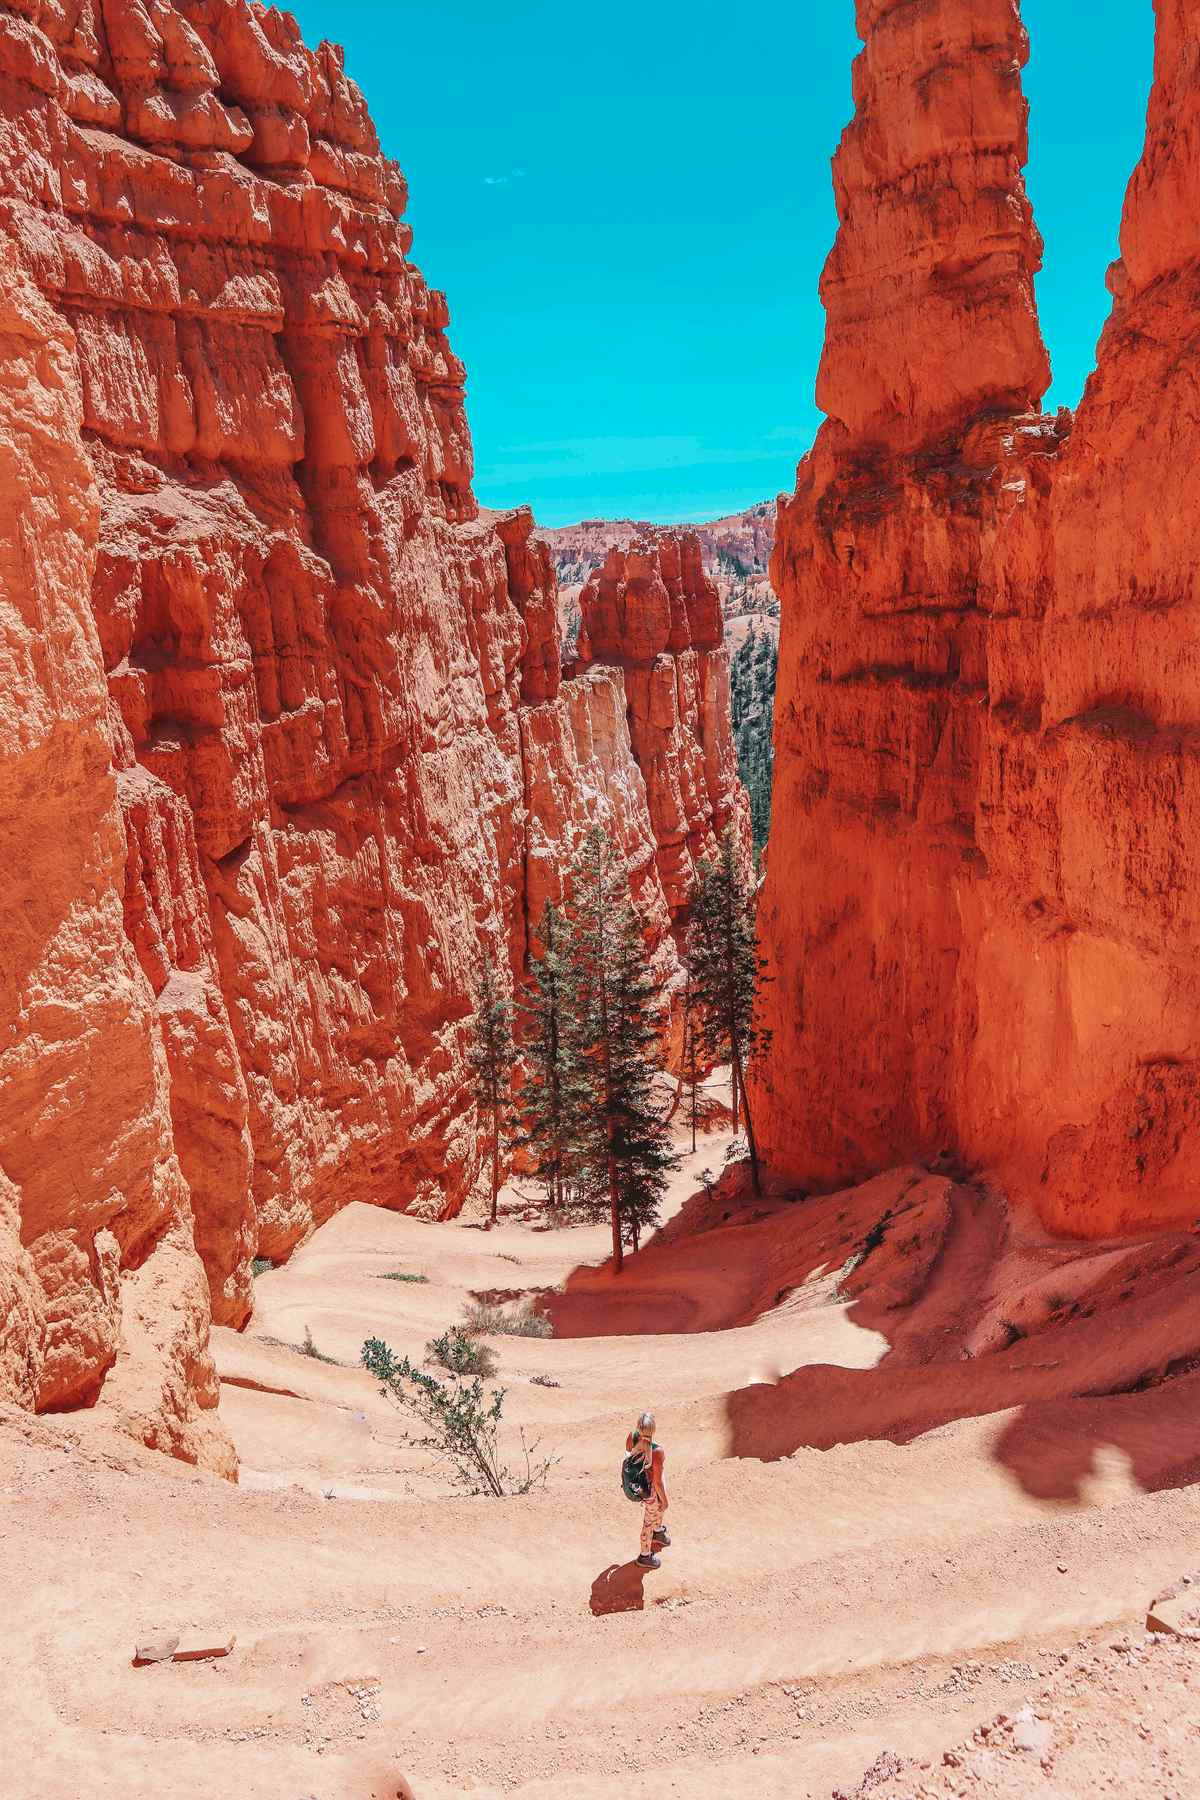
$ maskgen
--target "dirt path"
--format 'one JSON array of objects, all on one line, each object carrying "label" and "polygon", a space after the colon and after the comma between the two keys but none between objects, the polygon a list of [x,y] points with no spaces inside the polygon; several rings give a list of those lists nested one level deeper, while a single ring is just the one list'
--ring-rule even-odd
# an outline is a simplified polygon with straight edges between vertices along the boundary
[{"label": "dirt path", "polygon": [[[594,1800],[627,1793],[635,1761],[671,1796],[822,1796],[853,1787],[882,1750],[933,1760],[982,1720],[1018,1709],[1085,1639],[1103,1643],[1194,1560],[1195,1506],[1188,1461],[1200,1456],[1191,1376],[1156,1379],[1200,1350],[1194,1247],[1184,1241],[1086,1249],[1051,1245],[1009,1220],[996,1196],[911,1169],[821,1202],[750,1204],[730,1180],[696,1197],[698,1170],[720,1167],[726,1140],[708,1139],[676,1183],[670,1224],[613,1291],[601,1231],[542,1231],[515,1217],[490,1233],[349,1207],[259,1287],[251,1333],[217,1333],[223,1412],[243,1459],[237,1490],[105,1438],[94,1421],[0,1418],[0,1575],[10,1608],[3,1687],[11,1741],[28,1746],[7,1795],[347,1800],[396,1794],[402,1772],[420,1800],[512,1794]],[[414,1355],[477,1294],[539,1294],[558,1336],[494,1338],[510,1417],[560,1457],[546,1492],[500,1502],[454,1497],[355,1362],[366,1335]],[[652,1404],[668,1449],[673,1543],[657,1573],[635,1568],[638,1514],[619,1494],[616,1468],[627,1423]],[[165,1625],[231,1628],[238,1646],[226,1662],[130,1668],[136,1636]],[[1037,1297],[1050,1277],[1075,1297],[1051,1314]]]}]

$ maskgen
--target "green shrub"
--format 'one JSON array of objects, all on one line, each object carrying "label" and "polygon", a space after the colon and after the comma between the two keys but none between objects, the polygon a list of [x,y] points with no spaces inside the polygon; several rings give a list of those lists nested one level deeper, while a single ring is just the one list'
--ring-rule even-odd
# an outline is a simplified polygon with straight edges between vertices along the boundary
[{"label": "green shrub", "polygon": [[252,1276],[256,1278],[274,1269],[276,1266],[272,1260],[264,1257],[257,1257],[252,1261],[251,1268]]},{"label": "green shrub", "polygon": [[450,1327],[447,1331],[429,1342],[426,1347],[426,1361],[436,1363],[455,1376],[478,1376],[489,1378],[495,1374],[498,1366],[496,1355],[486,1344],[480,1343],[458,1327]]},{"label": "green shrub", "polygon": [[372,1339],[363,1343],[362,1364],[380,1383],[382,1392],[403,1410],[414,1415],[424,1432],[407,1436],[407,1442],[430,1452],[450,1473],[453,1479],[471,1493],[501,1498],[510,1493],[523,1494],[544,1483],[556,1458],[537,1458],[538,1442],[529,1445],[520,1431],[521,1465],[515,1472],[501,1458],[498,1435],[506,1390],[494,1389],[485,1397],[481,1379],[452,1378],[445,1382],[414,1366],[407,1357],[398,1362],[382,1340]]},{"label": "green shrub", "polygon": [[376,1278],[408,1283],[423,1284],[428,1283],[428,1277],[423,1274],[413,1273],[402,1271],[391,1271],[383,1274]]},{"label": "green shrub", "polygon": [[325,1354],[318,1349],[313,1338],[310,1327],[306,1325],[304,1340],[299,1347],[301,1354],[324,1363],[337,1366],[337,1359]]}]

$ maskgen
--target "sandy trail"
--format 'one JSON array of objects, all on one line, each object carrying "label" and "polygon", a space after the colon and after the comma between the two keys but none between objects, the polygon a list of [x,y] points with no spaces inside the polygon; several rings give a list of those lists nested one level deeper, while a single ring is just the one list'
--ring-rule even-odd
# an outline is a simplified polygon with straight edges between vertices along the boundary
[{"label": "sandy trail", "polygon": [[[822,1201],[749,1203],[734,1176],[697,1195],[699,1170],[720,1168],[727,1138],[707,1138],[674,1184],[671,1222],[617,1283],[602,1266],[604,1231],[541,1231],[517,1217],[490,1233],[350,1206],[259,1285],[251,1332],[217,1334],[223,1412],[243,1459],[238,1490],[106,1438],[99,1420],[3,1417],[0,1569],[10,1606],[4,1686],[11,1738],[32,1752],[6,1793],[335,1800],[395,1793],[401,1771],[421,1800],[514,1793],[596,1799],[627,1792],[634,1753],[668,1795],[814,1795],[853,1785],[882,1748],[929,1756],[999,1710],[1013,1710],[1082,1638],[1138,1619],[1151,1595],[1192,1566],[1200,1437],[1192,1362],[1200,1358],[1197,1245],[1190,1239],[1066,1247],[1014,1222],[992,1192],[909,1169]],[[369,1334],[415,1356],[479,1294],[534,1294],[555,1323],[555,1338],[495,1338],[508,1417],[560,1456],[545,1492],[499,1502],[454,1496],[355,1362]],[[635,1569],[638,1513],[619,1493],[616,1466],[631,1415],[651,1404],[668,1448],[673,1544],[657,1573]],[[170,1624],[234,1629],[238,1647],[224,1663],[130,1668],[135,1637]],[[326,1362],[297,1351],[307,1332]]]}]

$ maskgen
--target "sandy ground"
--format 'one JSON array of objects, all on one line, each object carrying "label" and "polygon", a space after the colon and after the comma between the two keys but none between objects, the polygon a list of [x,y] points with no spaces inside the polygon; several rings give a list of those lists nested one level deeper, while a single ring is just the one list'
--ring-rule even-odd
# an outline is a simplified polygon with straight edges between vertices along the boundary
[{"label": "sandy ground", "polygon": [[[1051,1678],[1014,1712],[1001,1712],[976,1727],[970,1737],[933,1758],[907,1759],[883,1750],[853,1790],[837,1790],[838,1800],[948,1800],[969,1794],[981,1800],[1015,1800],[1034,1794],[1093,1796],[1122,1793],[1143,1800],[1190,1800],[1200,1785],[1200,1725],[1196,1717],[1200,1685],[1200,1654],[1195,1640],[1134,1631],[1097,1645],[1084,1643],[1052,1660]],[[1200,1607],[1191,1611],[1190,1630],[1200,1624]]]},{"label": "sandy ground", "polygon": [[[1146,1603],[1197,1562],[1195,1481],[1200,1470],[1200,1248],[1190,1235],[1088,1247],[1049,1242],[989,1189],[913,1168],[823,1200],[752,1202],[736,1169],[715,1183],[729,1138],[712,1136],[673,1187],[670,1223],[618,1281],[603,1267],[604,1231],[539,1229],[512,1192],[499,1228],[428,1223],[352,1205],[258,1285],[251,1331],[216,1333],[224,1416],[243,1462],[237,1489],[126,1445],[90,1415],[34,1420],[0,1409],[0,1574],[5,1602],[6,1796],[280,1800],[366,1800],[411,1789],[419,1800],[507,1794],[614,1800],[636,1779],[679,1798],[950,1794],[1200,1793],[1200,1738],[1192,1727],[1195,1646],[1143,1646]],[[507,1416],[558,1458],[545,1491],[501,1501],[455,1495],[356,1362],[368,1335],[415,1355],[475,1297],[528,1296],[555,1323],[553,1338],[495,1337]],[[642,1406],[654,1407],[667,1451],[673,1543],[653,1573],[635,1567],[639,1514],[618,1489],[624,1432]],[[136,1639],[161,1628],[235,1631],[237,1648],[222,1662],[130,1666]],[[1026,1706],[1052,1711],[1055,1751],[1044,1759],[971,1733]],[[992,1762],[944,1762],[955,1743]],[[1130,1630],[1138,1659],[1108,1647]]]}]

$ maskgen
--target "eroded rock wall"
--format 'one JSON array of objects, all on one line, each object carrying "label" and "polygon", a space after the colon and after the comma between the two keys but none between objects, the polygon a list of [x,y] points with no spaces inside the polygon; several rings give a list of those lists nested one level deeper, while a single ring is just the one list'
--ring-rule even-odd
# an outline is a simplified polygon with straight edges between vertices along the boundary
[{"label": "eroded rock wall", "polygon": [[1018,76],[1027,47],[1014,0],[863,0],[855,116],[834,162],[841,230],[822,285],[830,325],[818,392],[829,417],[781,515],[774,570],[783,605],[774,823],[762,921],[777,980],[767,999],[775,1052],[759,1086],[764,1146],[778,1179],[835,1184],[944,1149],[996,1168],[1057,1227],[1090,1235],[1194,1215],[1200,1136],[1195,690],[1195,377],[1198,6],[1159,0],[1157,73],[1145,155],[1131,185],[1112,285],[1117,300],[1077,419],[1037,413],[1048,375],[1031,294],[1040,248],[1024,189],[1025,109]]},{"label": "eroded rock wall", "polygon": [[4,954],[0,961],[0,1397],[39,1409],[88,1404],[104,1386],[116,1417],[144,1441],[228,1473],[232,1449],[204,1417],[216,1404],[216,1378],[207,1352],[210,1297],[193,1239],[190,1199],[172,1129],[169,1060],[155,1021],[155,1001],[124,925],[126,843],[107,720],[108,701],[90,601],[101,497],[81,437],[80,378],[70,330],[28,277],[12,237],[0,229],[0,742],[0,865],[4,872]]},{"label": "eroded rock wall", "polygon": [[[1158,0],[1155,72],[1144,153],[1129,186],[1121,227],[1121,258],[1108,273],[1114,304],[1067,447],[1059,457],[1038,543],[1045,612],[1034,628],[1015,618],[994,659],[992,722],[980,801],[981,846],[995,875],[996,896],[978,932],[983,971],[978,1037],[963,1074],[967,1143],[977,1155],[995,1145],[1037,1195],[1049,1222],[1093,1233],[1197,1216],[1200,1176],[1200,597],[1194,539],[1200,496],[1196,333],[1200,310],[1200,7],[1195,0]],[[1012,611],[1026,585],[1027,548],[1015,543],[1008,560]],[[1024,962],[1033,977],[1018,998],[1011,970]]]},{"label": "eroded rock wall", "polygon": [[[250,1258],[281,1258],[319,1221],[352,1199],[446,1215],[460,1206],[478,1167],[477,1131],[464,1059],[473,980],[481,954],[520,971],[532,921],[591,817],[615,830],[666,979],[675,971],[668,903],[620,665],[561,682],[553,566],[527,511],[485,522],[473,499],[462,367],[447,345],[447,307],[408,259],[404,177],[386,158],[338,50],[305,48],[290,15],[237,0],[16,0],[0,5],[0,228],[4,233],[4,560],[3,797],[6,1008],[0,1024],[0,1376],[4,1393],[41,1406],[120,1398],[122,1357],[145,1377],[122,1403],[183,1454],[202,1454],[199,1410],[214,1397],[205,1348],[208,1315],[239,1325],[251,1307]],[[704,736],[699,692],[687,695],[672,729]]]},{"label": "eroded rock wall", "polygon": [[750,851],[748,802],[738,776],[730,722],[730,668],[719,592],[703,568],[702,547],[694,533],[661,533],[627,549],[613,547],[580,594],[581,624],[577,649],[580,668],[609,667],[623,671],[632,752],[646,783],[658,874],[677,939],[685,928],[698,862],[714,853],[718,836],[731,824],[748,863]]}]

